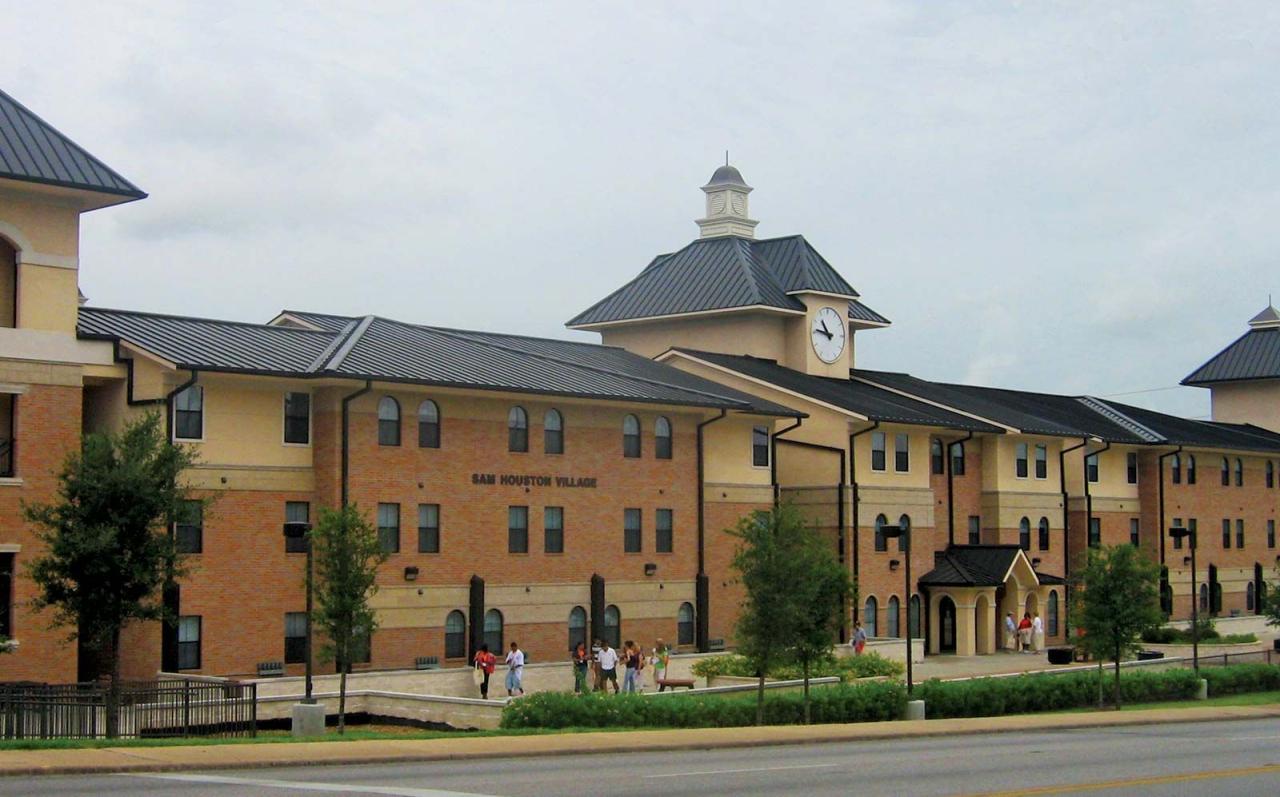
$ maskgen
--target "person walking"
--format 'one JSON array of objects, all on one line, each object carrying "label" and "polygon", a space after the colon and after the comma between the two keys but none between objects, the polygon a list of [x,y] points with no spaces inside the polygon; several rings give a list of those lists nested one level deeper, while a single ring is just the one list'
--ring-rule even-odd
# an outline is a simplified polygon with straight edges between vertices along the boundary
[{"label": "person walking", "polygon": [[1023,653],[1031,653],[1032,625],[1029,612],[1025,612],[1023,617],[1017,626],[1018,634],[1019,650]]},{"label": "person walking", "polygon": [[603,646],[599,639],[594,639],[590,654],[591,664],[591,668],[593,675],[593,682],[592,691],[598,692],[604,690],[604,682],[603,673],[599,665],[599,656]]},{"label": "person walking", "polygon": [[623,686],[623,691],[631,693],[639,691],[637,681],[640,665],[642,658],[638,647],[632,640],[628,640],[624,643],[623,658],[625,666]]},{"label": "person walking", "polygon": [[1044,629],[1043,622],[1038,613],[1033,616],[1032,625],[1032,648],[1033,652],[1038,652],[1044,649]]},{"label": "person walking", "polygon": [[579,642],[576,646],[571,656],[574,675],[574,690],[576,694],[581,694],[586,691],[587,683],[587,677],[589,662],[589,657],[586,648],[585,643]]},{"label": "person walking", "polygon": [[480,674],[481,681],[479,681],[481,699],[488,699],[490,678],[495,670],[496,662],[496,656],[490,652],[487,644],[482,644],[476,653],[473,662],[474,669]]},{"label": "person walking", "polygon": [[506,687],[509,696],[515,696],[516,691],[523,697],[522,679],[525,656],[514,640],[510,645],[510,650],[506,656],[505,661],[508,667],[506,678]]},{"label": "person walking", "polygon": [[854,650],[855,655],[862,655],[866,645],[867,635],[860,622],[855,622],[855,628],[851,640],[851,644]]},{"label": "person walking", "polygon": [[651,662],[655,686],[661,690],[666,677],[669,661],[669,655],[665,643],[662,639],[658,639],[652,651]]},{"label": "person walking", "polygon": [[608,642],[604,640],[596,660],[599,671],[598,682],[598,691],[606,691],[605,682],[612,683],[614,695],[618,693],[619,689],[616,670],[619,660],[618,653],[610,646]]},{"label": "person walking", "polygon": [[1016,650],[1017,642],[1017,626],[1014,620],[1013,612],[1009,612],[1006,616],[1005,621],[1005,648],[1011,651]]}]

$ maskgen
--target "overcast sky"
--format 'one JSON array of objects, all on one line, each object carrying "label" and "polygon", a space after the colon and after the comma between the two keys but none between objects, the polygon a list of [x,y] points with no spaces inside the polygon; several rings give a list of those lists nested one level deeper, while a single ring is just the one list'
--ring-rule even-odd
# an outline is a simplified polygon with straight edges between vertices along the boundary
[{"label": "overcast sky", "polygon": [[[157,3],[0,0],[2,88],[145,190],[147,200],[84,216],[80,284],[94,305],[258,321],[286,308],[383,316],[424,323],[568,338],[562,323],[635,275],[651,258],[696,238],[704,184],[727,150],[750,184],[759,237],[803,233],[893,327],[857,335],[858,365],[938,379],[1059,392],[1111,395],[1168,388],[1239,335],[1276,290],[1280,240],[1280,6],[1273,3],[718,3]],[[1207,391],[1182,388],[1122,396],[1118,399],[1192,416],[1208,415]]]}]

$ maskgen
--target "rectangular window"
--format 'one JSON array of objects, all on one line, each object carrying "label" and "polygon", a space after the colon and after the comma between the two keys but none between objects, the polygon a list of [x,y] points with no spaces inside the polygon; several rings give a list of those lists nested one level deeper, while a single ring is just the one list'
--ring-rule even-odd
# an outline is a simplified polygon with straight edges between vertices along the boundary
[{"label": "rectangular window", "polygon": [[[1175,549],[1183,549],[1183,538],[1179,537],[1172,537],[1173,547]],[[1173,527],[1176,528],[1183,527],[1183,523],[1181,518],[1173,518]]]},{"label": "rectangular window", "polygon": [[1267,548],[1276,548],[1276,521],[1270,518],[1267,522]]},{"label": "rectangular window", "polygon": [[1128,453],[1126,456],[1126,475],[1128,484],[1138,484],[1138,455],[1135,453]]},{"label": "rectangular window", "polygon": [[15,476],[14,426],[15,410],[18,398],[15,394],[0,393],[0,477],[11,477]]},{"label": "rectangular window", "polygon": [[638,553],[642,551],[642,511],[638,508],[626,508],[624,512],[624,552],[631,553]]},{"label": "rectangular window", "polygon": [[303,392],[289,392],[285,394],[284,411],[284,442],[292,444],[310,444],[310,394]]},{"label": "rectangular window", "polygon": [[0,553],[0,637],[11,638],[15,635],[13,621],[13,588],[16,553]]},{"label": "rectangular window", "polygon": [[981,537],[980,516],[968,516],[968,544],[973,545],[978,545],[981,541]]},{"label": "rectangular window", "polygon": [[1140,520],[1137,518],[1130,518],[1130,542],[1134,547],[1138,547],[1140,543]]},{"label": "rectangular window", "polygon": [[201,636],[202,616],[180,616],[178,620],[178,669],[182,670],[197,669],[201,668]]},{"label": "rectangular window", "polygon": [[354,629],[351,641],[350,653],[351,663],[356,663],[367,664],[371,662],[371,633],[365,629],[362,628],[358,629]]},{"label": "rectangular window", "polygon": [[752,439],[752,460],[753,466],[760,467],[768,467],[770,463],[769,432],[767,427],[758,426],[753,428]]},{"label": "rectangular window", "polygon": [[418,504],[418,553],[440,553],[440,508],[438,504]]},{"label": "rectangular window", "polygon": [[1228,550],[1231,546],[1231,523],[1230,519],[1222,519],[1222,547]]},{"label": "rectangular window", "polygon": [[899,433],[895,435],[895,472],[909,472],[909,436],[904,433]]},{"label": "rectangular window", "polygon": [[1242,550],[1245,546],[1245,521],[1242,519],[1236,519],[1236,547]]},{"label": "rectangular window", "polygon": [[175,544],[179,553],[194,554],[202,553],[203,545],[203,504],[199,501],[184,501],[180,509],[180,515],[175,524]]},{"label": "rectangular window", "polygon": [[400,549],[400,505],[396,503],[378,503],[378,537],[382,550],[387,553],[398,553]]},{"label": "rectangular window", "polygon": [[1088,543],[1089,547],[1099,547],[1101,544],[1101,535],[1100,518],[1094,517],[1089,519],[1088,538]]},{"label": "rectangular window", "polygon": [[306,657],[306,641],[307,617],[305,612],[287,612],[285,616],[284,660],[285,664],[299,663],[305,663]]},{"label": "rectangular window", "polygon": [[944,447],[941,441],[935,439],[931,441],[931,453],[930,457],[931,465],[931,473],[934,475],[942,475],[945,471],[945,462]]},{"label": "rectangular window", "polygon": [[[290,501],[285,503],[285,523],[309,523],[309,502]],[[285,536],[285,553],[305,553],[308,548],[308,541],[305,535],[301,536]]]},{"label": "rectangular window", "polygon": [[509,506],[508,511],[508,553],[524,554],[528,553],[528,506]]},{"label": "rectangular window", "polygon": [[1098,454],[1094,453],[1086,456],[1086,477],[1089,482],[1096,483],[1099,481],[1099,461]]},{"label": "rectangular window", "polygon": [[1047,479],[1047,447],[1043,444],[1037,444],[1035,447],[1035,479]]},{"label": "rectangular window", "polygon": [[656,509],[656,525],[655,550],[659,553],[671,553],[673,549],[673,513],[671,509]]},{"label": "rectangular window", "polygon": [[958,442],[950,444],[951,454],[951,461],[952,475],[957,476],[961,476],[965,475],[965,447],[963,442]]},{"label": "rectangular window", "polygon": [[884,432],[872,432],[871,439],[871,467],[873,471],[886,471],[886,437]]},{"label": "rectangular window", "polygon": [[1015,458],[1015,472],[1016,478],[1026,478],[1028,475],[1028,447],[1026,443],[1019,443],[1016,445]]},{"label": "rectangular window", "polygon": [[180,440],[201,440],[203,436],[203,387],[198,385],[191,385],[174,397],[174,438]]},{"label": "rectangular window", "polygon": [[544,507],[544,552],[560,554],[564,552],[564,538],[563,507]]}]

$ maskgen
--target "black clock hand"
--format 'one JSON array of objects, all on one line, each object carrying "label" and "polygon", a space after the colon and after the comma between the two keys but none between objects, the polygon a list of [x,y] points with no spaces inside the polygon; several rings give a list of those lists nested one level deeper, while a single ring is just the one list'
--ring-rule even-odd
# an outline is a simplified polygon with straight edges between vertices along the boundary
[{"label": "black clock hand", "polygon": [[825,322],[820,320],[821,331],[829,340],[834,338],[832,333],[825,327]]}]

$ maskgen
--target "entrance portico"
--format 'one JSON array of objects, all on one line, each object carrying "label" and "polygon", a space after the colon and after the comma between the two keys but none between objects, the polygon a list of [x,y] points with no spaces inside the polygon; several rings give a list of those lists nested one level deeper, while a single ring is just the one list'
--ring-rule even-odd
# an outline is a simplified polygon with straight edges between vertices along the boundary
[{"label": "entrance portico", "polygon": [[[953,545],[935,555],[935,567],[918,581],[929,600],[929,650],[965,656],[992,654],[1008,645],[1003,625],[1005,616],[1012,614],[1016,624],[1025,612],[1037,616],[1042,605],[1058,606],[1062,580],[1056,577],[1037,573],[1021,548],[1016,545]],[[1045,620],[1046,636],[1057,635],[1057,614]]]}]

